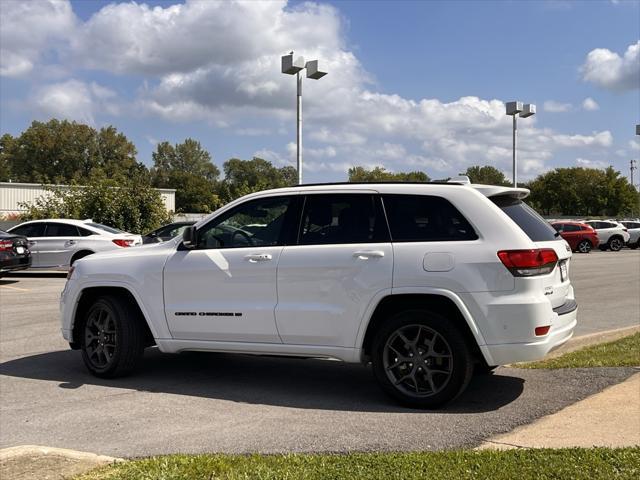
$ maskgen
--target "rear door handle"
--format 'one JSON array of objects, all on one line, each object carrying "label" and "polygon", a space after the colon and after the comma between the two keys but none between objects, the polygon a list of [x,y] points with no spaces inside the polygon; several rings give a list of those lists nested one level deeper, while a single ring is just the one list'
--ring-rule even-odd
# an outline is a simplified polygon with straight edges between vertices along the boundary
[{"label": "rear door handle", "polygon": [[251,263],[255,263],[259,262],[270,261],[272,260],[272,255],[264,253],[260,254],[251,254],[244,256],[245,260],[247,260]]},{"label": "rear door handle", "polygon": [[75,245],[76,243],[76,241],[72,240],[70,240],[65,243],[68,245]]},{"label": "rear door handle", "polygon": [[353,256],[363,260],[371,258],[381,258],[385,256],[385,253],[382,251],[374,250],[370,251],[366,251],[362,250],[364,251],[358,251],[354,252]]},{"label": "rear door handle", "polygon": [[28,245],[31,246],[35,245],[38,243],[35,241],[28,241]]}]

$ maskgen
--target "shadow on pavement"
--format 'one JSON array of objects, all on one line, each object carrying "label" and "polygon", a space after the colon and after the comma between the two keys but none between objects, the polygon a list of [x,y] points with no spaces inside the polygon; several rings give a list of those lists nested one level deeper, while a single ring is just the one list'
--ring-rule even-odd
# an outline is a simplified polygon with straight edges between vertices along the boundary
[{"label": "shadow on pavement", "polygon": [[[134,374],[126,378],[106,380],[93,377],[85,369],[79,352],[69,350],[33,355],[0,363],[0,374],[8,376],[60,382],[59,388],[74,389],[86,385],[96,385],[150,392],[157,392],[226,400],[236,402],[310,409],[368,412],[423,412],[402,407],[382,393],[377,385],[369,368],[360,365],[316,359],[298,359],[225,354],[190,352],[177,355],[164,354],[155,349],[147,349],[142,363]],[[516,400],[524,389],[524,379],[508,375],[512,371],[505,369],[494,375],[484,375],[474,378],[465,393],[453,403],[437,412],[445,413],[476,413],[495,410]]]},{"label": "shadow on pavement", "polygon": [[17,279],[36,278],[66,278],[68,272],[64,271],[37,271],[30,270],[26,271],[13,272],[4,274],[3,273],[3,277],[9,277]]}]

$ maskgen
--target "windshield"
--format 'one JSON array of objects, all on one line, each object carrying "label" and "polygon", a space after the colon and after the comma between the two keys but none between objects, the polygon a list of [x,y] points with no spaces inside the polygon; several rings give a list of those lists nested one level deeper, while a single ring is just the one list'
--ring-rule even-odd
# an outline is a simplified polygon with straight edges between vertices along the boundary
[{"label": "windshield", "polygon": [[124,233],[123,231],[118,229],[101,224],[98,223],[88,222],[85,224],[94,227],[100,229],[109,233],[117,234],[120,233]]},{"label": "windshield", "polygon": [[507,196],[497,196],[490,199],[507,214],[528,236],[533,242],[549,241],[556,240],[559,235],[559,233],[533,209],[525,203],[518,199]]}]

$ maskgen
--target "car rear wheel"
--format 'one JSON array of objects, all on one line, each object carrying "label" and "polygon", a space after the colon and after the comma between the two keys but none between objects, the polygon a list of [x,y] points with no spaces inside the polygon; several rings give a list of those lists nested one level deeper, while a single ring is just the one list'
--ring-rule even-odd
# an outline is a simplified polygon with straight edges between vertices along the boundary
[{"label": "car rear wheel", "polygon": [[143,334],[140,323],[141,319],[132,316],[130,312],[135,311],[126,299],[113,296],[101,296],[96,299],[86,311],[83,320],[83,328],[80,329],[81,335],[80,341],[83,360],[89,371],[96,376],[106,378],[112,378],[126,375],[133,370],[141,357],[144,349]]},{"label": "car rear wheel", "polygon": [[621,238],[617,237],[613,237],[615,238],[610,239],[608,247],[613,251],[617,251],[621,250],[623,246],[623,242]]},{"label": "car rear wheel", "polygon": [[592,250],[592,245],[590,241],[588,240],[582,240],[577,246],[577,250],[581,253],[588,253]]},{"label": "car rear wheel", "polygon": [[383,390],[398,401],[408,406],[420,408],[437,408],[455,399],[467,386],[472,376],[474,362],[468,346],[462,334],[448,319],[434,312],[423,310],[404,311],[390,319],[377,333],[373,343],[372,356],[373,372]]},{"label": "car rear wheel", "polygon": [[637,240],[636,242],[632,244],[628,244],[628,245],[630,249],[634,249],[634,250],[638,248],[639,244],[639,243]]}]

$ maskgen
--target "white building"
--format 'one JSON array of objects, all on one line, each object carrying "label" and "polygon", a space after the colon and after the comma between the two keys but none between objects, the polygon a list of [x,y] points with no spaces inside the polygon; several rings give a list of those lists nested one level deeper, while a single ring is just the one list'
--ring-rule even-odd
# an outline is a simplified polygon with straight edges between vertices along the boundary
[{"label": "white building", "polygon": [[[43,196],[50,195],[50,192],[43,185],[31,183],[22,183],[0,182],[0,217],[7,215],[19,213],[25,210],[20,204],[23,203],[31,203]],[[175,189],[156,189],[160,194],[167,210],[168,211],[175,211]],[[71,188],[65,185],[55,185],[56,188],[65,189]]]}]

